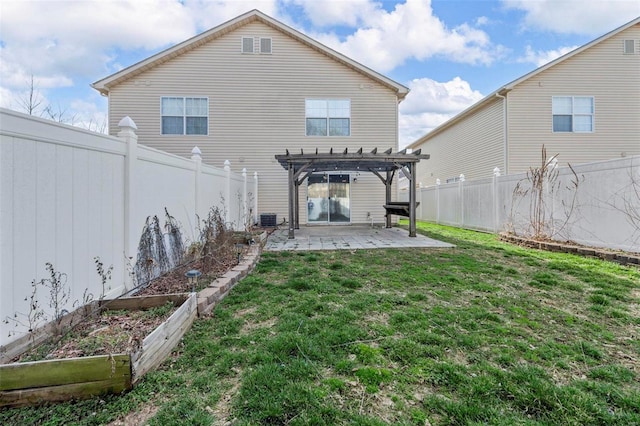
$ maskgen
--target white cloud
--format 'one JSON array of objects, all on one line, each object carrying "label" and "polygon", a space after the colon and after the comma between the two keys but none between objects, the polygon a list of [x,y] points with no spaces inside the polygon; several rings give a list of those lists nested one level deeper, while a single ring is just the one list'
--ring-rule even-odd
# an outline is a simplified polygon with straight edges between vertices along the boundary
[{"label": "white cloud", "polygon": [[[489,65],[504,53],[504,47],[492,45],[487,33],[468,24],[463,24],[450,29],[434,15],[429,0],[408,0],[404,3],[397,4],[393,11],[387,12],[378,3],[361,1],[356,2],[366,13],[359,12],[349,15],[347,8],[352,2],[313,2],[297,0],[306,10],[310,18],[320,22],[341,14],[346,15],[339,22],[350,25],[354,22],[359,22],[359,28],[344,39],[333,33],[316,33],[311,36],[352,58],[381,72],[388,72],[411,59],[424,60],[434,57],[441,57],[454,62]],[[318,3],[324,6],[321,17],[312,17]]]},{"label": "white cloud", "polygon": [[525,55],[522,57],[517,59],[517,62],[522,63],[532,63],[539,67],[548,63],[574,50],[580,46],[575,46],[563,47],[556,49],[545,51],[541,50],[535,51],[529,44],[526,48]]},{"label": "white cloud", "polygon": [[[105,73],[107,64],[112,58],[108,51],[114,49],[130,50],[141,49],[154,49],[187,38],[195,33],[195,26],[186,8],[177,2],[161,1],[157,2],[143,1],[96,2],[80,1],[74,2],[36,1],[12,1],[3,3],[0,36],[2,43],[2,62],[9,64],[14,73],[26,75],[38,75],[42,81],[53,78],[58,80],[57,87],[68,85],[77,76],[93,77]],[[7,73],[4,66],[1,77],[4,84],[16,84]]]},{"label": "white cloud", "polygon": [[456,76],[455,78],[447,82],[438,82],[428,78],[413,79],[409,84],[410,92],[400,106],[400,116],[399,120],[400,130],[400,147],[404,147],[475,103],[484,97],[480,92],[471,88],[469,83]]},{"label": "white cloud", "polygon": [[306,0],[285,0],[285,3],[293,4],[302,7],[309,20],[317,27],[346,25],[353,28],[358,26],[367,20],[367,18],[382,12],[380,3],[369,0],[352,0],[330,1]]},{"label": "white cloud", "polygon": [[193,19],[199,31],[204,31],[252,10],[257,9],[270,16],[276,16],[278,11],[277,4],[277,0],[255,0],[251,1],[225,0],[183,0],[184,6],[187,12]]},{"label": "white cloud", "polygon": [[[106,100],[92,99],[99,96],[88,86],[90,82],[129,65],[129,56],[135,61],[167,46],[177,43],[256,7],[268,14],[275,14],[277,0],[243,2],[232,0],[221,1],[189,0],[46,1],[14,1],[2,1],[0,19],[0,106],[25,112],[24,105],[32,76],[36,95],[41,103],[36,115],[48,118],[51,113],[64,122],[100,131],[106,116]],[[55,96],[65,94],[63,101]],[[66,88],[67,93],[55,89]]]},{"label": "white cloud", "polygon": [[603,34],[639,16],[640,12],[640,3],[636,0],[541,0],[534,1],[529,0],[503,0],[504,5],[509,9],[515,9],[525,11],[524,24],[525,29],[534,30],[545,30],[559,33],[593,35]]}]

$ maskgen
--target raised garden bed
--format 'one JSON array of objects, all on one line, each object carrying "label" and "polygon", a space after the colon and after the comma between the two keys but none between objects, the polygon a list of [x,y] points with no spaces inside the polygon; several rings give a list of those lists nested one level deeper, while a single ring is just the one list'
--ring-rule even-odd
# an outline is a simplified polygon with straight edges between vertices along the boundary
[{"label": "raised garden bed", "polygon": [[[196,294],[173,294],[166,295],[135,297],[93,302],[90,306],[99,318],[106,311],[124,312],[123,316],[128,318],[118,323],[125,325],[131,321],[132,312],[172,305],[175,309],[167,319],[162,322],[137,344],[130,339],[126,342],[132,350],[122,353],[110,353],[85,357],[76,357],[23,362],[0,365],[0,407],[32,405],[50,401],[60,401],[70,399],[80,399],[108,393],[119,393],[129,389],[148,372],[163,362],[191,326],[197,315]],[[58,348],[49,353],[48,357],[60,357],[66,354],[76,354],[72,344],[67,350]],[[89,334],[108,330],[110,326],[94,328]],[[23,359],[37,355],[29,353],[22,355]],[[119,339],[111,334],[113,344]]]},{"label": "raised garden bed", "polygon": [[609,250],[601,248],[589,247],[568,242],[550,241],[541,241],[523,237],[517,236],[511,234],[501,233],[499,238],[503,241],[531,248],[539,249],[543,250],[576,254],[584,256],[596,257],[604,260],[611,261],[625,265],[640,266],[640,254],[618,251]]},{"label": "raised garden bed", "polygon": [[[255,267],[267,236],[266,231],[253,236],[250,244],[245,246],[241,254],[239,263],[220,262],[219,268],[207,272],[195,293],[185,294],[192,289],[183,276],[185,271],[198,266],[192,263],[179,268],[153,281],[134,296],[91,303],[66,316],[56,327],[60,328],[81,328],[78,319],[93,316],[100,317],[104,311],[117,312],[121,311],[119,320],[113,321],[104,318],[89,327],[88,333],[110,332],[114,322],[129,329],[124,351],[112,350],[115,346],[107,345],[105,353],[93,353],[74,344],[53,350],[45,355],[49,359],[31,360],[39,356],[36,349],[31,349],[47,340],[55,331],[52,325],[46,326],[25,337],[14,342],[0,351],[0,363],[11,361],[24,361],[0,365],[0,407],[12,407],[84,398],[110,393],[119,393],[132,388],[146,373],[160,365],[168,356],[192,324],[196,316],[209,314],[221,299],[244,277]],[[164,321],[151,327],[133,313],[160,307],[169,303],[177,309]],[[246,234],[241,237],[246,242]],[[119,339],[113,336],[112,342]]]}]

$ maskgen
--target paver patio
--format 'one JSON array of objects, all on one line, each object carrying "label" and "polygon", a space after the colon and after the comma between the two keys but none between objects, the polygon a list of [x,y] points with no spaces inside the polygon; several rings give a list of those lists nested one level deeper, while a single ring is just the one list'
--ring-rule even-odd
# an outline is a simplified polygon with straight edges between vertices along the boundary
[{"label": "paver patio", "polygon": [[295,230],[295,239],[288,239],[288,232],[286,228],[277,229],[269,236],[264,251],[323,250],[344,250],[390,248],[450,248],[455,246],[419,234],[415,237],[409,237],[408,230],[400,228],[390,228],[374,227],[363,225],[356,225],[352,226],[301,226],[299,230]]}]

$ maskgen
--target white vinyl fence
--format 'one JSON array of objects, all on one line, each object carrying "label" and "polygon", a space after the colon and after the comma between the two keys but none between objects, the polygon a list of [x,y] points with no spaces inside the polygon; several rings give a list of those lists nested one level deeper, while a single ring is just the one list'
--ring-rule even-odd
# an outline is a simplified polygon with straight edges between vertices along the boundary
[{"label": "white vinyl fence", "polygon": [[[640,251],[640,156],[636,156],[574,166],[575,176],[569,167],[558,167],[555,183],[547,183],[543,191],[544,233],[559,241],[571,241],[581,244],[636,252]],[[491,232],[511,231],[519,235],[530,236],[533,232],[531,184],[526,174],[500,175],[499,169],[495,169],[493,178],[465,181],[462,174],[459,182],[420,188],[417,192],[417,199],[420,203],[417,209],[417,219],[448,225]],[[406,194],[401,194],[401,198],[406,198]]]},{"label": "white vinyl fence", "polygon": [[[69,296],[60,309],[70,311],[89,294],[94,298],[119,296],[131,288],[129,272],[135,263],[138,244],[147,217],[157,215],[161,224],[165,224],[165,209],[180,223],[183,236],[188,242],[198,238],[198,218],[205,219],[211,207],[217,207],[226,214],[225,221],[236,229],[243,229],[246,223],[255,219],[257,200],[257,174],[247,178],[247,173],[234,173],[227,161],[222,169],[203,164],[198,149],[194,148],[191,160],[137,144],[136,126],[128,116],[120,122],[121,132],[115,137],[94,133],[0,108],[0,346],[22,336],[29,329],[30,301],[32,281],[50,277],[45,265],[51,263],[55,271],[61,273]],[[55,311],[49,306],[50,297],[48,290],[40,288],[37,298],[39,306],[51,320]],[[94,260],[97,256],[107,269],[113,265],[112,276],[104,290]]]}]

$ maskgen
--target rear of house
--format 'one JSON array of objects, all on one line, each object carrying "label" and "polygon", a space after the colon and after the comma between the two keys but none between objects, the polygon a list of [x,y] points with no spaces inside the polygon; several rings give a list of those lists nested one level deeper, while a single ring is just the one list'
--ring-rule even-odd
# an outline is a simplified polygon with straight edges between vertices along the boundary
[{"label": "rear of house", "polygon": [[410,145],[414,149],[421,148],[431,154],[430,162],[418,164],[418,181],[425,185],[434,185],[439,178],[442,183],[456,181],[461,173],[468,179],[490,177],[495,167],[508,174],[523,172],[540,164],[541,148],[544,143],[550,156],[559,153],[559,163],[580,164],[635,155],[640,155],[640,18],[631,22],[504,86]]},{"label": "rear of house", "polygon": [[[139,143],[183,156],[190,156],[195,145],[201,149],[204,163],[220,166],[228,159],[234,171],[246,169],[249,174],[258,173],[258,213],[276,213],[279,223],[287,218],[287,173],[273,157],[286,152],[344,150],[396,148],[398,139],[398,104],[408,92],[407,88],[341,55],[258,11],[252,11],[95,83],[94,87],[109,98],[109,132],[118,133],[117,123],[123,116],[130,116],[138,126]],[[334,173],[310,176],[307,185],[301,185],[301,200],[300,223],[349,223],[382,222],[384,218],[384,185],[372,174],[343,173],[338,169]]]}]

